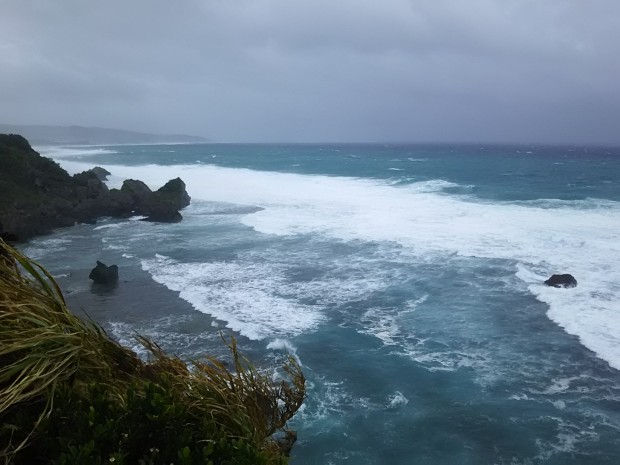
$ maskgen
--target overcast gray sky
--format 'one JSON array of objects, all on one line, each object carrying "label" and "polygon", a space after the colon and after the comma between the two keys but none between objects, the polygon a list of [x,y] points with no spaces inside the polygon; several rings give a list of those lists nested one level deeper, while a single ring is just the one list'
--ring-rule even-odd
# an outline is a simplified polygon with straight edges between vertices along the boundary
[{"label": "overcast gray sky", "polygon": [[98,126],[161,133],[185,133],[205,136],[215,141],[379,141],[620,143],[620,0],[89,0],[3,0],[0,9],[0,123]]}]

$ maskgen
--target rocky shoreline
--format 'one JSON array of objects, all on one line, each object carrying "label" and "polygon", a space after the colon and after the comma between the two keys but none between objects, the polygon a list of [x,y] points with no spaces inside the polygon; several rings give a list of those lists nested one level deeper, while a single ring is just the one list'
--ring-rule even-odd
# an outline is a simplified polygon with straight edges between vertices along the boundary
[{"label": "rocky shoreline", "polygon": [[109,189],[103,180],[110,173],[98,167],[71,176],[55,162],[38,154],[23,136],[12,134],[0,134],[0,237],[6,241],[19,242],[27,240],[35,236],[48,233],[57,228],[71,226],[77,223],[94,223],[101,217],[128,217],[141,214],[147,221],[166,222],[178,222],[182,220],[180,210],[189,205],[190,197],[186,191],[184,182],[179,178],[171,180],[158,190],[153,191],[142,181],[126,180],[120,189]]}]

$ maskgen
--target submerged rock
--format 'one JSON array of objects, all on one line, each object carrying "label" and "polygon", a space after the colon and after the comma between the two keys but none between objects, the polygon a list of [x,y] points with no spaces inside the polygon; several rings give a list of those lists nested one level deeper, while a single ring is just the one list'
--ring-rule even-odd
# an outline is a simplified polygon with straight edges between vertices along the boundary
[{"label": "submerged rock", "polygon": [[112,285],[118,283],[118,269],[117,265],[108,266],[98,260],[96,267],[90,272],[89,277],[95,284]]},{"label": "submerged rock", "polygon": [[577,281],[572,275],[568,274],[564,274],[558,275],[554,274],[548,279],[543,283],[549,286],[560,288],[573,288],[577,286]]}]

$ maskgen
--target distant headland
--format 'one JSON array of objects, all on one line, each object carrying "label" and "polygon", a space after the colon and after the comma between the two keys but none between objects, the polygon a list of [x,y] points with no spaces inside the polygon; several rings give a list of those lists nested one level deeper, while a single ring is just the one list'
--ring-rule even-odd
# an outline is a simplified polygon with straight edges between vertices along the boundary
[{"label": "distant headland", "polygon": [[21,134],[33,145],[100,145],[178,143],[206,143],[210,140],[199,136],[172,134],[162,135],[115,129],[95,127],[69,126],[29,125],[0,124],[0,133],[11,134]]}]

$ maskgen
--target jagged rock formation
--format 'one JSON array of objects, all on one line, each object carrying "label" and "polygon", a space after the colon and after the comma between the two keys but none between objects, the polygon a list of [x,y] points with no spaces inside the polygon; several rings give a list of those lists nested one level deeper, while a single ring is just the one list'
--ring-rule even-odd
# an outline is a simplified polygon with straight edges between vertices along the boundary
[{"label": "jagged rock formation", "polygon": [[158,190],[154,192],[142,181],[129,179],[124,182],[120,190],[121,195],[125,195],[132,206],[133,213],[146,216],[145,221],[164,222],[178,222],[182,220],[179,210],[189,205],[190,198],[185,189],[185,184],[179,177],[170,181]]},{"label": "jagged rock formation", "polygon": [[165,185],[153,193],[147,201],[146,206],[147,221],[166,222],[178,222],[182,220],[182,217],[178,210],[188,206],[190,202],[190,198],[185,189],[185,184],[180,178],[176,178],[167,182]]},{"label": "jagged rock formation", "polygon": [[76,223],[93,223],[102,216],[125,217],[137,214],[147,216],[149,221],[177,222],[182,218],[178,210],[188,205],[190,199],[182,179],[174,179],[154,193],[142,181],[126,180],[121,189],[109,189],[101,179],[104,170],[91,170],[71,176],[55,162],[40,155],[32,149],[26,139],[18,135],[0,135],[0,221],[0,237],[12,241],[22,241],[34,236],[47,233],[56,228],[70,226]]},{"label": "jagged rock formation", "polygon": [[108,285],[115,285],[118,281],[118,265],[112,265],[108,266],[98,260],[96,263],[96,267],[90,272],[89,277],[95,284]]},{"label": "jagged rock formation", "polygon": [[572,275],[568,274],[564,274],[558,275],[554,274],[548,279],[543,283],[547,285],[558,288],[573,288],[577,286],[577,281]]}]

